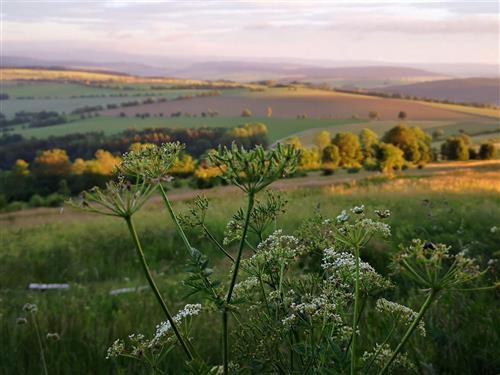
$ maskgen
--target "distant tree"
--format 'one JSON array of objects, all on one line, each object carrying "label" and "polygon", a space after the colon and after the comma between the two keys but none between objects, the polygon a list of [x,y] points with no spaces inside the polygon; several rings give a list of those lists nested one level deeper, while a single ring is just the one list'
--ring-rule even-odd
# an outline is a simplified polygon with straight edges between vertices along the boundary
[{"label": "distant tree", "polygon": [[346,132],[341,132],[336,134],[334,138],[332,143],[338,147],[340,156],[340,161],[339,166],[347,168],[356,167],[360,167],[360,163],[363,157],[359,140],[358,136],[352,133]]},{"label": "distant tree", "polygon": [[314,139],[314,143],[318,148],[320,151],[322,150],[331,143],[332,138],[331,137],[331,133],[325,130],[319,132],[315,134]]},{"label": "distant tree", "polygon": [[442,139],[442,138],[444,135],[444,131],[441,129],[437,129],[432,132],[432,138],[434,141]]},{"label": "distant tree", "polygon": [[339,149],[335,144],[330,144],[324,148],[322,152],[321,157],[322,168],[325,174],[331,174],[336,169],[340,162],[340,156]]},{"label": "distant tree", "polygon": [[398,119],[402,121],[404,121],[407,117],[407,113],[404,111],[400,111],[398,114]]},{"label": "distant tree", "polygon": [[378,120],[379,118],[379,113],[376,111],[370,111],[369,114],[369,119],[372,120]]},{"label": "distant tree", "polygon": [[424,132],[420,128],[416,127],[409,128],[402,124],[400,124],[388,131],[384,136],[382,140],[386,143],[389,143],[399,148],[403,151],[406,160],[416,164],[426,163],[432,159],[432,155],[430,146],[431,138]]},{"label": "distant tree", "polygon": [[391,144],[384,143],[380,143],[377,147],[377,159],[380,170],[385,173],[390,173],[395,170],[399,170],[402,169],[406,162],[403,155],[403,151],[397,147]]},{"label": "distant tree", "polygon": [[270,117],[268,118],[272,117],[273,112],[272,107],[268,106],[270,107],[267,107],[267,117]]},{"label": "distant tree", "polygon": [[441,146],[441,152],[443,159],[450,160],[458,160],[462,161],[469,160],[469,144],[466,138],[462,136],[452,136],[447,139]]},{"label": "distant tree", "polygon": [[469,155],[469,160],[473,160],[478,159],[478,153],[474,147],[469,147],[468,151]]},{"label": "distant tree", "polygon": [[247,108],[243,109],[243,110],[241,114],[242,117],[251,117],[252,115],[252,113],[250,109]]},{"label": "distant tree", "polygon": [[314,147],[310,148],[306,148],[302,149],[300,154],[297,168],[301,171],[305,171],[318,170],[321,166],[321,161],[320,152],[317,148]]},{"label": "distant tree", "polygon": [[68,156],[65,150],[54,148],[56,149],[45,150],[38,154],[34,160],[33,165],[33,174],[40,176],[54,176],[56,175],[61,176],[69,174],[71,168],[71,164]]},{"label": "distant tree", "polygon": [[364,159],[365,158],[370,158],[375,156],[375,146],[379,143],[379,139],[377,134],[368,128],[365,128],[360,131],[359,138]]},{"label": "distant tree", "polygon": [[483,160],[490,160],[494,158],[495,156],[495,145],[491,142],[482,143],[479,149],[479,158]]},{"label": "distant tree", "polygon": [[12,168],[12,173],[16,176],[23,177],[28,175],[29,173],[29,165],[25,160],[21,159],[17,159]]}]

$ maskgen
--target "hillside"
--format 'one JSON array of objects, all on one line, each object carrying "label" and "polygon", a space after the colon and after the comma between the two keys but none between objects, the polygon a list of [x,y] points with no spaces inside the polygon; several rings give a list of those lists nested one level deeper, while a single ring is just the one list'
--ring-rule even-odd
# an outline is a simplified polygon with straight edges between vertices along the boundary
[{"label": "hillside", "polygon": [[500,78],[466,78],[464,79],[451,79],[417,83],[372,89],[374,91],[388,93],[395,93],[413,96],[467,103],[500,104]]}]

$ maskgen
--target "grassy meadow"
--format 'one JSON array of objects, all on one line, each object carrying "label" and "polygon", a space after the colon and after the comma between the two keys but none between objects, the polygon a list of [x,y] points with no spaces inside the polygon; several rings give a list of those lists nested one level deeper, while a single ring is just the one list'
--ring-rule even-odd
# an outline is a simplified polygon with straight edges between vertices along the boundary
[{"label": "grassy meadow", "polygon": [[[37,303],[40,329],[41,333],[56,332],[60,334],[60,342],[44,342],[49,374],[106,374],[147,373],[139,364],[129,361],[105,360],[106,349],[115,339],[136,332],[151,333],[163,317],[149,289],[139,288],[147,285],[135,256],[125,225],[120,219],[98,217],[66,209],[55,218],[39,215],[38,220],[23,220],[24,213],[11,222],[4,214],[0,231],[0,306],[1,328],[0,375],[40,373],[41,369],[35,334],[29,325],[16,325],[16,319],[23,316],[22,307],[25,302]],[[286,213],[279,218],[278,225],[290,234],[318,208],[325,217],[335,217],[341,210],[363,203],[370,209],[390,209],[393,235],[389,241],[372,241],[362,254],[381,274],[390,275],[389,258],[400,244],[408,244],[414,237],[449,244],[455,253],[464,250],[477,257],[482,264],[499,256],[499,232],[492,231],[500,216],[500,190],[498,169],[463,173],[457,179],[456,172],[438,174],[424,178],[370,178],[348,183],[311,188],[286,189],[284,193],[289,202]],[[427,338],[412,338],[410,356],[419,359],[425,358],[425,374],[496,374],[499,368],[500,326],[498,292],[476,292],[471,294],[443,295],[426,318]],[[181,307],[181,301],[197,302],[197,296],[186,297],[189,291],[184,285],[186,255],[166,213],[156,198],[136,216],[137,227],[144,245],[146,256],[166,300],[176,310]],[[206,311],[203,317],[193,319],[193,332],[199,352],[213,364],[220,364],[218,328],[219,316]],[[223,189],[210,192],[211,208],[207,222],[216,237],[221,238],[227,221],[243,203],[241,194]],[[209,242],[199,237],[193,244],[208,254],[217,273],[227,269],[228,264]],[[29,282],[70,283],[70,289],[66,291],[29,292],[26,287]],[[405,292],[404,284],[394,292],[408,306],[418,305],[419,296]],[[166,364],[169,373],[176,374],[181,360],[180,352]],[[135,292],[110,295],[111,290],[128,287],[140,289]],[[173,206],[182,213],[186,208],[186,202],[178,199]],[[487,278],[499,275],[496,266]]]}]

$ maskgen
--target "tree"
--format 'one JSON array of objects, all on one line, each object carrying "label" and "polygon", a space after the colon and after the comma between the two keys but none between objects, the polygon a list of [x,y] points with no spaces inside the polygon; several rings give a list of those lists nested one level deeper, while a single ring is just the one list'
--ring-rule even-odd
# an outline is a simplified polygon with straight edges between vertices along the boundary
[{"label": "tree", "polygon": [[374,157],[375,153],[375,147],[379,142],[378,135],[374,132],[367,128],[361,130],[359,137],[360,142],[363,155],[364,159]]},{"label": "tree", "polygon": [[434,141],[442,139],[442,138],[444,135],[444,131],[441,129],[437,129],[432,132],[432,138]]},{"label": "tree", "polygon": [[483,160],[490,160],[494,158],[495,156],[495,145],[491,142],[482,143],[479,149],[479,158]]},{"label": "tree", "polygon": [[340,156],[339,149],[335,144],[330,144],[323,149],[321,158],[322,168],[325,174],[331,174],[340,163]]},{"label": "tree", "polygon": [[390,173],[395,170],[398,170],[402,169],[406,162],[403,156],[403,151],[397,147],[391,144],[384,143],[380,143],[377,147],[377,158],[380,170],[385,173]]},{"label": "tree", "polygon": [[24,177],[28,175],[29,173],[29,165],[25,160],[21,159],[17,159],[13,167],[12,168],[12,173],[16,176],[20,177]]},{"label": "tree", "polygon": [[298,170],[303,171],[317,170],[320,168],[321,164],[320,152],[317,148],[314,147],[302,149],[299,158],[297,168]]},{"label": "tree", "polygon": [[404,111],[400,111],[398,114],[398,119],[402,121],[404,121],[407,117],[407,113]]},{"label": "tree", "polygon": [[378,120],[379,118],[379,113],[376,111],[370,111],[369,114],[369,119],[372,120]]},{"label": "tree", "polygon": [[382,140],[386,143],[389,143],[399,148],[403,151],[406,160],[416,164],[428,162],[432,159],[431,149],[430,148],[431,138],[424,132],[420,128],[416,127],[409,128],[402,124],[401,124],[389,130],[384,136]]},{"label": "tree", "polygon": [[319,132],[315,134],[314,139],[314,143],[318,148],[320,151],[322,150],[331,143],[331,133],[325,130]]},{"label": "tree", "polygon": [[267,107],[267,117],[270,117],[268,118],[272,117],[273,111],[272,112],[272,107],[268,106],[270,107]]},{"label": "tree", "polygon": [[460,135],[461,136],[454,136],[450,137],[442,144],[441,148],[441,152],[443,159],[450,160],[458,160],[462,161],[469,160],[469,144],[464,136]]},{"label": "tree", "polygon": [[55,148],[55,149],[46,150],[38,154],[34,160],[33,167],[33,172],[35,175],[44,176],[63,176],[69,174],[71,168],[71,164],[68,156],[65,150]]},{"label": "tree", "polygon": [[341,132],[336,134],[335,138],[333,139],[333,143],[339,148],[340,161],[339,165],[346,168],[359,167],[363,156],[362,154],[361,147],[358,136],[354,134],[347,132]]}]

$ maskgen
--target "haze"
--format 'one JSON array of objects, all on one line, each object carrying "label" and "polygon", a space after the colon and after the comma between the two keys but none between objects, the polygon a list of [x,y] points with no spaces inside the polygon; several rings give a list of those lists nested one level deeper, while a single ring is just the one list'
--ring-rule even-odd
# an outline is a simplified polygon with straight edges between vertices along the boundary
[{"label": "haze", "polygon": [[2,56],[10,55],[50,59],[58,58],[100,60],[128,57],[130,61],[144,61],[141,56],[150,56],[151,60],[166,57],[201,59],[245,58],[262,61],[279,58],[300,60],[331,61],[380,61],[398,63],[468,63],[499,64],[499,7],[497,1],[442,2],[426,1],[412,3],[364,1],[355,3],[344,1],[212,1],[208,2],[194,1],[46,1],[42,2],[11,0],[2,0],[1,5]]}]

